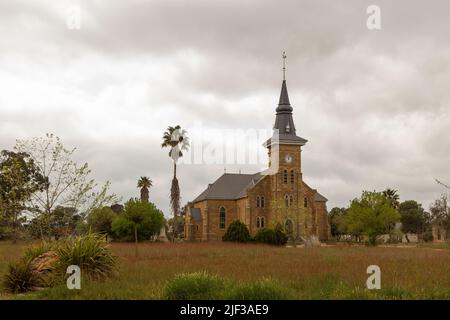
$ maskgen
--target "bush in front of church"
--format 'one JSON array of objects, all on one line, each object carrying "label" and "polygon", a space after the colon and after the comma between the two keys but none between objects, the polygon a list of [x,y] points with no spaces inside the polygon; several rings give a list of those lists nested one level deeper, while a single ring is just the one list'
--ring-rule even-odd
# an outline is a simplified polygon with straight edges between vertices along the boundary
[{"label": "bush in front of church", "polygon": [[231,222],[222,238],[223,241],[236,242],[240,242],[242,243],[250,241],[251,237],[248,229],[246,225],[240,221],[238,220],[234,220],[236,221]]},{"label": "bush in front of church", "polygon": [[287,243],[288,237],[283,231],[281,228],[277,228],[273,229],[269,228],[263,228],[259,230],[255,236],[255,241],[259,243],[271,244],[272,245],[284,245]]}]

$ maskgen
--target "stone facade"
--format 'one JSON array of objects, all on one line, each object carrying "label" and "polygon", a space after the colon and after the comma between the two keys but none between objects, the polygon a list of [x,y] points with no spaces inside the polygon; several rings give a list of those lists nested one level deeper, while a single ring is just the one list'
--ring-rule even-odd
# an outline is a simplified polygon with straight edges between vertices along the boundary
[{"label": "stone facade", "polygon": [[[310,188],[303,180],[301,161],[302,147],[307,141],[295,135],[295,128],[292,117],[292,108],[289,102],[285,81],[284,80],[278,108],[275,128],[281,133],[280,138],[272,138],[264,145],[268,148],[269,162],[269,171],[253,175],[225,174],[221,177],[192,202],[186,214],[185,233],[186,240],[200,240],[204,241],[221,240],[226,229],[231,222],[237,219],[245,223],[251,234],[255,235],[260,228],[267,227],[274,227],[278,224],[285,228],[292,241],[304,241],[313,236],[323,241],[330,239],[330,229],[326,204],[327,200],[314,189]],[[233,193],[231,189],[242,189]]]}]

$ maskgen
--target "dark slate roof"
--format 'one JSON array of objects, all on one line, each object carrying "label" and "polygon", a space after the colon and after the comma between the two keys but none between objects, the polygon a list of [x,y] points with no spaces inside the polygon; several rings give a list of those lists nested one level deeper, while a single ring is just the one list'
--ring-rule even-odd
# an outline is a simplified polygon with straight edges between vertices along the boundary
[{"label": "dark slate roof", "polygon": [[296,130],[292,115],[293,108],[290,104],[288,93],[287,89],[286,80],[283,80],[281,90],[279,102],[278,106],[276,109],[276,116],[274,126],[274,136],[270,139],[265,142],[264,146],[269,146],[275,143],[276,139],[276,134],[278,134],[278,139],[279,143],[284,144],[291,144],[302,145],[306,144],[307,140],[297,136],[296,134]]},{"label": "dark slate roof", "polygon": [[209,185],[207,189],[202,192],[193,202],[196,202],[209,199],[228,199],[233,200],[242,198],[246,196],[246,191],[251,187],[257,183],[263,176],[261,173],[249,174],[237,174],[225,173],[220,177],[213,183]]},{"label": "dark slate roof", "polygon": [[314,195],[314,201],[317,202],[326,202],[329,200],[326,198],[318,192],[316,191]]},{"label": "dark slate roof", "polygon": [[191,206],[190,210],[190,214],[192,219],[196,221],[200,221],[201,219],[201,213],[200,208],[192,208]]}]

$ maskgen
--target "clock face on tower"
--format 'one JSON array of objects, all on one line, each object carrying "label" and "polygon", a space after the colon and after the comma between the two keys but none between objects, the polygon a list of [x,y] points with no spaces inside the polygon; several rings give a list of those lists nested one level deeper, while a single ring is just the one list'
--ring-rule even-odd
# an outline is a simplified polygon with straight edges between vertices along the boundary
[{"label": "clock face on tower", "polygon": [[285,161],[288,165],[289,164],[292,162],[292,156],[289,154],[288,153],[285,157]]}]

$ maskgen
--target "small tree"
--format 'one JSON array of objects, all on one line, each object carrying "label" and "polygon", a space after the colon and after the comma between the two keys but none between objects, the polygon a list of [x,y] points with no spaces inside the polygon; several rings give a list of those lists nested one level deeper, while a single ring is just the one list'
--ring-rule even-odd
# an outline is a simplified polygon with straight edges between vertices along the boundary
[{"label": "small tree", "polygon": [[336,238],[337,241],[339,241],[341,236],[346,233],[345,232],[345,226],[343,223],[343,218],[347,210],[348,209],[335,207],[330,210],[329,216],[331,231],[331,235]]},{"label": "small tree", "polygon": [[101,233],[105,235],[107,240],[108,235],[112,234],[112,222],[117,214],[109,207],[99,208],[95,209],[88,215],[87,220],[87,225],[89,229],[94,232]]},{"label": "small tree", "polygon": [[376,241],[379,235],[385,233],[392,224],[400,220],[400,214],[392,207],[390,200],[385,197],[382,193],[376,192],[363,191],[361,198],[353,200],[347,214],[344,217],[344,222],[349,232],[360,232],[368,237],[368,243],[371,245],[376,245]]},{"label": "small tree", "polygon": [[424,210],[422,207],[422,205],[413,200],[408,200],[400,203],[399,207],[399,211],[401,218],[402,227],[402,231],[405,235],[407,242],[411,242],[410,241],[407,235],[409,233],[415,233],[420,236],[425,231],[426,223],[426,218]]},{"label": "small tree", "polygon": [[135,245],[135,255],[138,256],[138,241],[141,239],[149,239],[158,234],[164,224],[164,214],[151,202],[146,203],[136,199],[130,199],[125,205],[124,212],[117,216],[117,218],[113,220],[112,227],[113,232],[120,240],[127,240],[134,239]]},{"label": "small tree", "polygon": [[17,237],[19,228],[25,220],[21,215],[22,212],[28,209],[27,203],[34,193],[46,187],[46,180],[40,172],[38,167],[30,155],[24,152],[16,152],[4,150],[0,154],[0,229],[4,228],[4,232],[11,233],[15,243]]},{"label": "small tree", "polygon": [[231,222],[222,238],[223,241],[235,242],[239,242],[243,243],[249,241],[250,239],[250,234],[248,229],[246,225],[239,220],[233,220],[235,221]]}]

